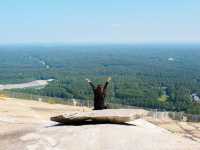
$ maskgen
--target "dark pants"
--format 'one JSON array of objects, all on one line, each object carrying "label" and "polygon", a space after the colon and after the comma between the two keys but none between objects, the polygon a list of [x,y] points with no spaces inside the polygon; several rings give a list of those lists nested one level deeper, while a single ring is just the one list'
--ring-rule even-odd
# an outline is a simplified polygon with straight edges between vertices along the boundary
[{"label": "dark pants", "polygon": [[108,106],[103,106],[105,107],[96,107],[92,110],[99,110],[108,109]]}]

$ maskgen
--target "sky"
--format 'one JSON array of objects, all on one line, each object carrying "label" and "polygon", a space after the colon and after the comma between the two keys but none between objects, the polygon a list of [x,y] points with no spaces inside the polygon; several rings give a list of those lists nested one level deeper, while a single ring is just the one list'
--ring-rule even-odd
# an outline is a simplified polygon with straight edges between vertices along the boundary
[{"label": "sky", "polygon": [[26,0],[0,0],[0,44],[17,43],[200,43],[200,0],[34,0],[30,1]]}]

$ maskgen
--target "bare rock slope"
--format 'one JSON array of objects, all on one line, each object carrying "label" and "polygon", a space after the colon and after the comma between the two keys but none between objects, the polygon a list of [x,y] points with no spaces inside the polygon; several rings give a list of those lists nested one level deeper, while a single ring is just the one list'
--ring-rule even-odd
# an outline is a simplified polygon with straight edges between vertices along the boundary
[{"label": "bare rock slope", "polygon": [[[71,150],[134,150],[184,150],[200,150],[200,143],[179,135],[174,134],[143,119],[139,119],[129,122],[129,124],[97,124],[75,125],[60,125],[49,120],[49,116],[53,116],[70,111],[90,111],[89,109],[85,108],[76,107],[60,105],[54,105],[38,102],[11,99],[4,101],[0,101],[0,150]],[[135,111],[139,111],[143,113],[147,112],[141,109],[141,110],[123,110],[133,114]]]}]

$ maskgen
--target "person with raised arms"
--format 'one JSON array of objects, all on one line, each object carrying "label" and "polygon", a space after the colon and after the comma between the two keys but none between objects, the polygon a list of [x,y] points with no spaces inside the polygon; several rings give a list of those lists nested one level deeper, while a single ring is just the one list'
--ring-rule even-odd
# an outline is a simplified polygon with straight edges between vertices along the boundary
[{"label": "person with raised arms", "polygon": [[100,85],[100,84],[95,87],[91,80],[87,79],[86,80],[92,88],[94,95],[94,110],[98,110],[107,109],[107,106],[105,104],[106,90],[108,85],[111,80],[111,76],[110,78],[109,76],[105,84],[103,85],[105,86]]}]

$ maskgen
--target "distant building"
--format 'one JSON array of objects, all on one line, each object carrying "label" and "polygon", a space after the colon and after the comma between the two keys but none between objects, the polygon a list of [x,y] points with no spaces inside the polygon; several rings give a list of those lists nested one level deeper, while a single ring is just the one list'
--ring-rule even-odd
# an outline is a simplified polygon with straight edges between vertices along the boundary
[{"label": "distant building", "polygon": [[54,79],[49,79],[46,81],[50,82],[55,80]]},{"label": "distant building", "polygon": [[174,61],[174,58],[170,57],[169,59],[168,57],[168,61]]},{"label": "distant building", "polygon": [[194,93],[190,96],[192,96],[193,103],[194,102],[200,103],[200,97],[195,93]]},{"label": "distant building", "polygon": [[51,67],[48,65],[46,65],[46,69],[49,69]]}]

